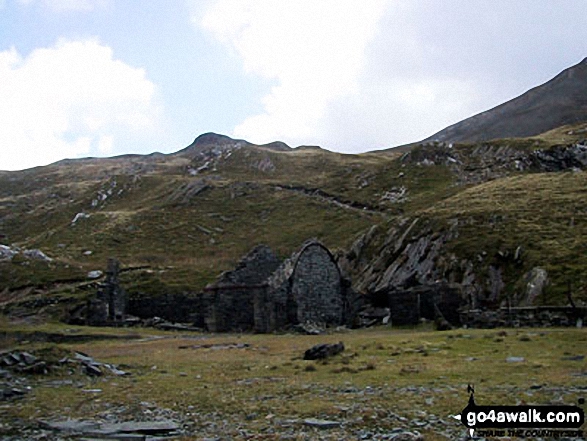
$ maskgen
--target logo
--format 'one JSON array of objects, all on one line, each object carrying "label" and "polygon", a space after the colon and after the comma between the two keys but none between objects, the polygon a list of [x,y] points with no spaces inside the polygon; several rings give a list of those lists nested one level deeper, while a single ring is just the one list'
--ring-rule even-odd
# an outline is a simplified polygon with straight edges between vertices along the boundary
[{"label": "logo", "polygon": [[[584,410],[579,407],[571,405],[521,405],[515,406],[477,405],[474,398],[474,389],[470,384],[467,390],[470,395],[468,404],[459,415],[452,416],[469,429],[470,436],[474,436],[476,429],[480,436],[539,437],[550,436],[582,437],[583,433],[580,429],[585,422]],[[583,404],[585,400],[581,399],[578,403]]]}]

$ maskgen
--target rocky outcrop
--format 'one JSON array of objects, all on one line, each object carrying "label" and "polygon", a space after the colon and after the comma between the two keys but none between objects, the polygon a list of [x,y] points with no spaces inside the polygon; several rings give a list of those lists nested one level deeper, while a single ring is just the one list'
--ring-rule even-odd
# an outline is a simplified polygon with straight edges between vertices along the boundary
[{"label": "rocky outcrop", "polygon": [[7,261],[12,261],[14,257],[19,256],[26,260],[31,260],[43,262],[51,262],[54,260],[38,249],[23,249],[14,246],[12,247],[4,245],[0,245],[0,262]]},{"label": "rocky outcrop", "polygon": [[587,165],[587,142],[561,146],[554,146],[547,149],[537,149],[532,141],[518,141],[509,143],[505,141],[498,143],[483,143],[472,146],[455,145],[448,143],[435,143],[421,144],[403,155],[401,161],[406,164],[415,164],[421,166],[444,166],[449,168],[455,176],[458,184],[463,185],[476,184],[505,177],[514,173],[525,172],[554,172],[577,169],[584,169]]}]

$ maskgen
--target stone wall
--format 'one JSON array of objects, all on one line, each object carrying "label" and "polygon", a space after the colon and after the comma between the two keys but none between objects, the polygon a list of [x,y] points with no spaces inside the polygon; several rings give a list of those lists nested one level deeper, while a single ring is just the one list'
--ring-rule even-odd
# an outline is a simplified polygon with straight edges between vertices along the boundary
[{"label": "stone wall", "polygon": [[192,323],[197,327],[204,328],[203,301],[203,296],[195,293],[186,292],[184,293],[165,293],[155,296],[148,296],[145,302],[145,296],[140,293],[129,297],[128,310],[128,314],[144,319],[155,317],[160,317],[171,322]]},{"label": "stone wall", "polygon": [[539,306],[537,307],[515,307],[509,308],[505,307],[494,310],[471,310],[463,311],[461,319],[462,323],[469,327],[476,328],[519,327],[565,327],[582,326],[587,318],[587,307],[555,306]]},{"label": "stone wall", "polygon": [[235,269],[224,273],[220,276],[217,282],[206,287],[203,297],[204,323],[206,328],[212,332],[243,331],[251,331],[255,329],[255,305],[260,303],[265,298],[268,287],[267,280],[277,269],[282,264],[268,246],[260,245],[255,248],[240,261]]},{"label": "stone wall", "polygon": [[441,283],[432,285],[421,285],[405,289],[389,289],[377,292],[373,295],[371,300],[374,305],[380,307],[388,307],[390,311],[391,323],[395,325],[414,325],[419,323],[421,319],[434,320],[441,314],[452,326],[461,324],[461,318],[458,313],[461,297],[459,287]]},{"label": "stone wall", "polygon": [[221,287],[208,289],[204,295],[204,303],[209,305],[206,311],[204,321],[206,329],[213,332],[242,332],[253,331],[255,326],[255,298],[263,296],[268,287],[261,285],[257,286],[247,286]]},{"label": "stone wall", "polygon": [[120,263],[115,259],[109,259],[107,264],[106,277],[105,281],[101,284],[95,296],[89,299],[83,311],[79,311],[79,316],[85,316],[85,324],[96,326],[113,325],[122,324],[126,317],[128,301],[127,295],[124,289],[120,286],[119,281]]},{"label": "stone wall", "polygon": [[298,252],[281,264],[268,247],[260,246],[256,248],[240,262],[235,270],[222,274],[216,283],[207,287],[203,297],[205,327],[212,332],[239,331],[272,332],[298,324],[312,322],[327,326],[347,324],[348,319],[358,310],[355,298],[350,299],[352,292],[349,281],[344,279],[335,259],[328,249],[319,242],[313,240],[306,243]]},{"label": "stone wall", "polygon": [[291,295],[297,307],[297,323],[313,322],[328,325],[339,325],[344,323],[345,315],[341,273],[336,262],[331,254],[324,246],[317,242],[313,242],[306,245],[298,256],[292,275]]}]

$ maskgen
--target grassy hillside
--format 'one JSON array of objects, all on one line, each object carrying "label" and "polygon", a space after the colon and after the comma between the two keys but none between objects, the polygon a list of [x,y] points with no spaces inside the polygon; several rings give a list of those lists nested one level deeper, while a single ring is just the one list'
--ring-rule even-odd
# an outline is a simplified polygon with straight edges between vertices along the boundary
[{"label": "grassy hillside", "polygon": [[[587,187],[587,174],[583,172],[563,172],[520,175],[493,181],[469,188],[450,198],[436,204],[422,213],[438,221],[459,220],[459,238],[451,244],[450,250],[460,257],[474,261],[484,254],[490,256],[487,262],[493,262],[493,256],[513,262],[515,253],[519,246],[521,253],[520,259],[512,270],[521,273],[535,267],[541,267],[551,275],[548,288],[541,302],[551,304],[565,298],[567,292],[570,288],[576,298],[587,302],[587,245],[583,239],[587,234],[587,199],[584,192]],[[524,288],[511,283],[507,288],[511,292]]]},{"label": "grassy hillside", "polygon": [[[309,238],[316,237],[335,250],[346,251],[359,235],[377,223],[390,228],[409,217],[425,217],[440,229],[456,220],[459,224],[459,236],[445,252],[474,261],[478,253],[514,252],[519,245],[525,249],[524,269],[541,265],[552,275],[550,291],[556,300],[567,290],[569,281],[583,298],[585,290],[585,251],[581,241],[585,231],[585,172],[535,173],[513,167],[513,157],[566,140],[577,142],[585,132],[585,124],[547,133],[538,138],[501,140],[475,145],[455,145],[449,149],[431,145],[357,155],[343,155],[316,148],[293,149],[234,144],[192,146],[174,155],[127,156],[115,158],[66,161],[21,172],[0,172],[0,243],[16,248],[39,249],[53,259],[50,263],[18,256],[0,262],[0,303],[47,297],[47,292],[68,302],[96,289],[85,276],[91,270],[104,270],[109,256],[122,261],[124,284],[132,294],[153,295],[177,292],[198,292],[224,270],[232,268],[242,255],[261,242],[270,246],[284,259]],[[375,259],[381,248],[373,245],[371,249]],[[507,289],[519,289],[514,283]]]}]

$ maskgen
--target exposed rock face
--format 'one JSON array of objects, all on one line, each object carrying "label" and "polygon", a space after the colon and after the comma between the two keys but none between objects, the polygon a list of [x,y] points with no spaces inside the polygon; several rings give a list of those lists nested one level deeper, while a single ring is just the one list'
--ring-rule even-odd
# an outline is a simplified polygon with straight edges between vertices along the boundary
[{"label": "exposed rock face", "polygon": [[530,306],[534,305],[536,301],[543,292],[545,287],[548,282],[548,275],[545,269],[539,268],[533,268],[526,276],[527,280],[528,280],[525,298],[524,298],[519,302],[520,306]]},{"label": "exposed rock face", "polygon": [[[480,278],[479,269],[471,261],[460,260],[446,251],[451,241],[458,236],[458,221],[436,232],[426,219],[405,219],[401,220],[386,231],[371,230],[357,240],[343,261],[343,268],[357,276],[357,289],[366,294],[373,306],[380,308],[389,308],[389,322],[394,325],[416,324],[422,319],[433,320],[444,328],[461,324],[461,316],[459,312],[462,307],[468,309],[498,304],[504,285],[500,266],[489,266],[489,271]],[[374,248],[374,243],[378,243],[377,252],[369,258],[365,251],[367,247]]]},{"label": "exposed rock face", "polygon": [[456,175],[458,184],[476,184],[509,176],[513,173],[524,171],[535,172],[554,172],[575,169],[582,169],[587,167],[587,146],[582,143],[563,146],[555,146],[545,150],[537,149],[522,149],[506,144],[502,145],[480,144],[470,148],[466,148],[462,146],[454,146],[448,143],[435,143],[423,144],[412,149],[402,157],[401,162],[425,166],[434,164],[447,166]]},{"label": "exposed rock face", "polygon": [[300,251],[281,264],[268,247],[259,246],[243,259],[235,270],[223,274],[216,283],[206,289],[205,302],[208,306],[204,320],[208,329],[212,331],[239,331],[253,330],[257,332],[268,332],[305,322],[318,323],[322,325],[341,325],[351,321],[357,309],[354,301],[356,297],[350,286],[350,282],[344,278],[334,257],[327,248],[317,241],[308,241]]}]

